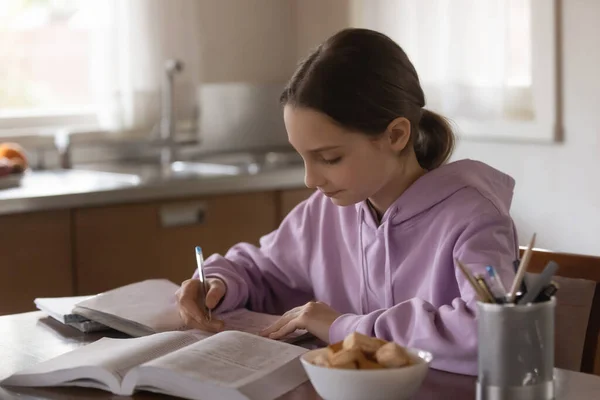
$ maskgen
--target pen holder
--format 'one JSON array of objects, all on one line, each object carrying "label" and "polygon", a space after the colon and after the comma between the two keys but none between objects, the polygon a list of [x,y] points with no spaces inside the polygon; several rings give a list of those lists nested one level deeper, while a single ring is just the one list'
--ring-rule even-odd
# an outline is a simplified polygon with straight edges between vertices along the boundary
[{"label": "pen holder", "polygon": [[549,400],[554,399],[554,323],[556,302],[554,296],[548,301],[526,305],[478,303],[478,367],[477,400],[519,400],[524,399]]}]

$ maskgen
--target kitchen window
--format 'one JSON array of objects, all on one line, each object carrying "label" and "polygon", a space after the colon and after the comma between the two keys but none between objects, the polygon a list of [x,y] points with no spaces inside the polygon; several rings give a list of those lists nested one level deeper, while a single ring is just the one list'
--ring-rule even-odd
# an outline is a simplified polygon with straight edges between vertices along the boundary
[{"label": "kitchen window", "polygon": [[176,58],[184,62],[184,70],[176,80],[176,97],[177,117],[187,124],[193,123],[195,116],[195,91],[199,75],[198,33],[199,5],[195,0],[166,1],[158,0],[1,0],[0,5],[0,117],[0,136],[8,134],[37,134],[46,130],[53,134],[57,129],[103,131],[122,133],[128,130],[142,130],[151,133],[160,119],[161,95],[166,59]]},{"label": "kitchen window", "polygon": [[94,19],[88,2],[77,0],[3,0],[0,4],[0,95],[0,129],[14,129],[44,126],[97,123],[95,104],[93,93],[91,69],[92,58],[91,49],[95,31]]},{"label": "kitchen window", "polygon": [[557,20],[559,16],[556,0],[353,0],[353,19],[355,25],[378,30],[390,36],[406,51],[419,74],[429,108],[450,118],[455,124],[460,136],[473,139],[549,142],[560,138],[560,126],[558,93]]}]

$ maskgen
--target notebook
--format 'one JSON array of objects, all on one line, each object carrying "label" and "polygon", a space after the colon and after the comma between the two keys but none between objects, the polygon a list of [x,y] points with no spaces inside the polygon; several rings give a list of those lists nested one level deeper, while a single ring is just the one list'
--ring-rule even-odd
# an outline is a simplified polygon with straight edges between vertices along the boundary
[{"label": "notebook", "polygon": [[42,298],[34,298],[34,303],[38,309],[43,311],[52,318],[62,323],[73,327],[83,332],[91,332],[105,330],[110,328],[98,322],[89,319],[80,315],[73,314],[73,309],[77,303],[91,298],[93,296],[76,296],[74,297]]},{"label": "notebook", "polygon": [[[131,284],[102,293],[79,302],[73,309],[73,313],[97,322],[135,337],[139,337],[163,332],[183,330],[187,329],[179,313],[176,295],[179,285],[165,279],[150,279]],[[256,334],[279,319],[279,316],[255,312],[245,309],[240,309],[218,315],[213,313],[213,317],[224,321],[224,330],[236,330]],[[284,341],[295,342],[311,336],[306,331],[299,330],[285,337]]]},{"label": "notebook", "polygon": [[118,339],[104,338],[70,352],[20,371],[0,382],[4,386],[46,387],[59,386],[77,386],[97,388],[119,395],[130,395],[137,391],[148,391],[195,400],[206,399],[238,400],[269,400],[274,399],[292,390],[308,379],[298,359],[307,349],[239,331],[225,331],[209,336],[197,331],[175,331],[128,339]]}]

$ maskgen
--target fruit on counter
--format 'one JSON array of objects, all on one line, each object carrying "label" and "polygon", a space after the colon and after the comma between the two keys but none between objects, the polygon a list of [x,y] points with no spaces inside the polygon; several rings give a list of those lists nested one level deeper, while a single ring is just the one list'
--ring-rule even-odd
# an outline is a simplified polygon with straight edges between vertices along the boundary
[{"label": "fruit on counter", "polygon": [[28,161],[24,149],[19,145],[15,143],[6,142],[4,143],[0,143],[0,176],[6,175],[6,170],[9,169],[9,173],[18,173],[22,172],[28,168]]},{"label": "fruit on counter", "polygon": [[12,164],[8,159],[4,158],[0,159],[0,177],[1,177],[12,174],[13,172],[13,168]]}]

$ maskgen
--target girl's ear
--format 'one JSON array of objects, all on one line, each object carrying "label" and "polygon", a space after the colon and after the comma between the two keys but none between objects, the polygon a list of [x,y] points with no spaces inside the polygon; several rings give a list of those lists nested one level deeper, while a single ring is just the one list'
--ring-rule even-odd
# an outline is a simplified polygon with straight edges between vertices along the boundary
[{"label": "girl's ear", "polygon": [[386,130],[386,135],[388,138],[391,149],[396,153],[402,152],[409,142],[411,133],[411,125],[409,120],[403,117],[399,117],[390,122]]}]

